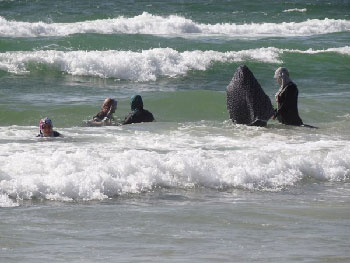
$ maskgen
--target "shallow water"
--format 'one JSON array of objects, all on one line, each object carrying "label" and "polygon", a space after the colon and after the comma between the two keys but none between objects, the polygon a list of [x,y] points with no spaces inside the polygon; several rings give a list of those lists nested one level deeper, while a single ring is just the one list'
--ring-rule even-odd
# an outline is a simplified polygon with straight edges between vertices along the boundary
[{"label": "shallow water", "polygon": [[8,208],[1,210],[2,225],[1,237],[6,236],[6,240],[1,239],[2,259],[6,262],[32,262],[37,261],[68,262],[150,262],[155,260],[174,262],[281,262],[347,262],[349,258],[348,246],[349,210],[349,203],[344,200],[349,198],[348,184],[338,183],[313,183],[306,186],[297,186],[290,190],[275,193],[257,192],[249,192],[242,190],[216,191],[201,188],[189,191],[164,189],[138,195],[129,195],[125,197],[95,202],[70,202],[26,201],[19,207],[14,209]]}]

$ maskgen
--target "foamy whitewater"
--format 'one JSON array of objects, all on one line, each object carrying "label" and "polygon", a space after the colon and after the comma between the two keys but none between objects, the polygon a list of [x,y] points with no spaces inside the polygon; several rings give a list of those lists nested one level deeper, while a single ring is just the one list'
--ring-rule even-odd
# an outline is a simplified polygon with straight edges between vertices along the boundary
[{"label": "foamy whitewater", "polygon": [[[166,125],[158,124],[158,132],[151,132],[149,124],[144,127],[112,127],[93,130],[86,128],[63,129],[64,138],[54,139],[32,138],[38,128],[22,128],[16,127],[0,128],[1,140],[15,141],[2,146],[0,161],[2,169],[2,179],[0,186],[3,192],[16,199],[42,198],[52,200],[99,200],[125,194],[146,192],[159,188],[171,188],[190,189],[197,187],[220,189],[238,188],[252,190],[275,191],[306,181],[343,181],[350,177],[350,144],[348,140],[336,139],[332,136],[312,132],[312,136],[303,134],[302,129],[290,130],[267,130],[259,128],[210,123],[205,122],[195,125],[179,125],[168,132]],[[15,205],[2,196],[2,206]],[[27,146],[23,147],[22,141],[28,141]],[[215,127],[203,129],[203,125]]]},{"label": "foamy whitewater", "polygon": [[300,36],[304,36],[331,33],[337,32],[350,31],[350,20],[338,20],[326,18],[322,20],[318,19],[311,19],[302,22],[280,23],[260,23],[238,24],[232,23],[202,24],[180,16],[173,15],[166,17],[153,15],[145,12],[141,15],[130,18],[122,17],[108,19],[70,23],[51,23],[37,22],[33,23],[13,21],[9,21],[0,16],[0,36],[7,37],[31,37],[54,36],[65,36],[73,34],[95,33],[100,34],[141,34],[164,35],[189,35],[194,34],[199,35],[222,35],[234,37]]},{"label": "foamy whitewater", "polygon": [[[0,0],[0,263],[24,263],[171,262],[210,263],[214,262],[281,263],[350,262],[349,241],[350,217],[350,25],[349,2],[342,0],[241,1],[233,0],[199,1],[128,1],[40,0],[34,1]],[[264,128],[233,124],[226,109],[226,88],[240,65],[247,65],[276,109],[275,93],[281,88],[273,77],[277,67],[286,67],[298,90],[298,110],[303,123],[317,128],[288,126],[271,119]],[[137,94],[142,96],[144,107],[154,115],[155,122],[127,125],[120,125],[131,109],[130,99]],[[92,126],[90,120],[100,111],[103,101],[109,97],[118,101],[112,126]],[[54,127],[62,136],[54,138],[38,138],[40,118],[52,119]]]},{"label": "foamy whitewater", "polygon": [[215,63],[227,63],[249,61],[254,61],[279,64],[283,63],[279,56],[284,53],[303,53],[307,54],[330,53],[338,53],[350,56],[350,46],[336,48],[331,48],[324,50],[299,50],[279,49],[271,47],[248,50],[222,52],[212,51],[199,51],[201,50],[180,52],[170,48],[158,48],[150,50],[144,50],[140,52],[122,51],[72,51],[68,52],[51,50],[47,51],[21,52],[7,52],[0,55],[0,69],[9,72],[19,74],[31,71],[27,68],[34,63],[52,66],[59,70],[73,75],[90,76],[95,76],[105,78],[114,78],[138,81],[154,81],[160,76],[174,77],[181,75],[185,75],[191,70],[198,70],[205,71]]}]

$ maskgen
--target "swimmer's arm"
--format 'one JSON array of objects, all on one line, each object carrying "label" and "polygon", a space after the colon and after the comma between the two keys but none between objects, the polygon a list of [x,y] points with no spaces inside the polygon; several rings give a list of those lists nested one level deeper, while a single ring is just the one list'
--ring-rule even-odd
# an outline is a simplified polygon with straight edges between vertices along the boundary
[{"label": "swimmer's arm", "polygon": [[132,124],[133,122],[133,114],[128,114],[130,115],[127,115],[122,123],[123,125],[128,124]]}]

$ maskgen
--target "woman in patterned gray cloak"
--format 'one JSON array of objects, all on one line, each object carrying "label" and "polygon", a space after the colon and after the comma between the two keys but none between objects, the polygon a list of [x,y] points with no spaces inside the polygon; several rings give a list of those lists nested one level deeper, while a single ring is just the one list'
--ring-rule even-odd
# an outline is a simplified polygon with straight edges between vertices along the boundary
[{"label": "woman in patterned gray cloak", "polygon": [[270,98],[265,93],[256,79],[253,74],[246,65],[238,67],[231,81],[226,89],[227,97],[227,108],[230,114],[230,118],[234,123],[255,126],[266,126],[267,122],[274,114],[274,110],[272,106]]}]

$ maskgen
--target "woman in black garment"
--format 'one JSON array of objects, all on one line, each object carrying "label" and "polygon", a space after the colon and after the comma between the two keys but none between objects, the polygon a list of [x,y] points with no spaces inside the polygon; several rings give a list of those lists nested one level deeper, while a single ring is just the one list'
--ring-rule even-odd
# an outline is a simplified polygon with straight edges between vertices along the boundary
[{"label": "woman in black garment", "polygon": [[289,73],[287,69],[283,67],[281,67],[276,70],[274,77],[280,85],[280,89],[278,91],[275,96],[277,104],[277,108],[273,117],[273,119],[277,118],[280,123],[288,125],[302,126],[303,122],[300,117],[298,111],[297,103],[298,97],[298,90],[296,84],[292,82],[289,77]]},{"label": "woman in black garment", "polygon": [[154,121],[154,118],[152,113],[147,110],[143,108],[143,101],[141,96],[140,95],[136,95],[132,97],[131,102],[131,108],[132,112],[127,115],[124,120],[122,124],[140,123],[145,122],[150,122]]}]

